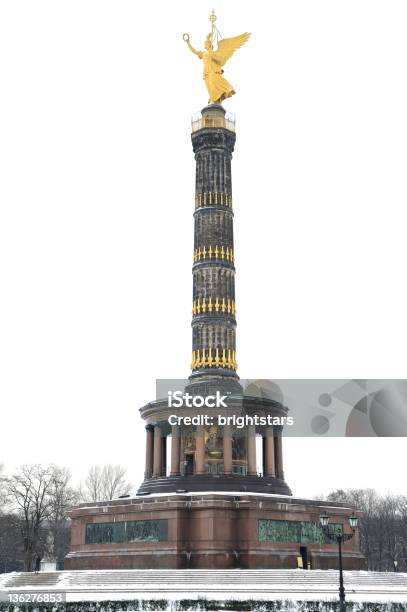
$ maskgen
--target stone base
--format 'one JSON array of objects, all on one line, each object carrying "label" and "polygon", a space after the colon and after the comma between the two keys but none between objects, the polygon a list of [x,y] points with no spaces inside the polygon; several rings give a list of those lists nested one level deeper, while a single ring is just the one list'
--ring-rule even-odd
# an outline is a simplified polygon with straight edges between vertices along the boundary
[{"label": "stone base", "polygon": [[271,493],[281,495],[291,495],[291,491],[284,479],[266,476],[262,477],[255,475],[251,476],[233,475],[226,476],[224,475],[218,476],[209,474],[195,475],[173,476],[166,477],[145,479],[138,490],[137,494],[175,493],[178,490],[183,490],[187,493],[208,491],[213,492],[230,492],[245,493],[249,491],[251,493]]},{"label": "stone base", "polygon": [[[259,520],[288,521],[318,524],[320,513],[328,513],[331,523],[343,523],[345,533],[349,531],[348,518],[355,510],[344,505],[300,499],[284,496],[248,493],[201,493],[148,495],[96,504],[91,506],[83,504],[72,510],[71,550],[65,561],[65,569],[229,569],[236,568],[249,569],[296,568],[299,558],[313,569],[334,569],[338,567],[336,545],[315,542],[307,535],[307,541],[294,541],[292,528],[287,541],[281,541],[284,533],[284,524],[278,522],[278,536],[272,541],[267,541],[259,526]],[[344,569],[366,569],[365,559],[359,551],[358,535],[344,544],[343,553]],[[157,535],[154,541],[139,536],[137,541],[129,541],[135,532],[131,530],[129,521],[157,521],[161,526],[162,535]],[[86,525],[109,523],[101,530],[115,541],[100,543],[87,543],[86,532],[95,532],[95,528]]]}]

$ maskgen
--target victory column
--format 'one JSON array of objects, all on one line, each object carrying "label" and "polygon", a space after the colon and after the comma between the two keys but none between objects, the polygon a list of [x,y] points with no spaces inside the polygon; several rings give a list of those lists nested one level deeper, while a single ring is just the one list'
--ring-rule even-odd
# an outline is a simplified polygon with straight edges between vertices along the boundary
[{"label": "victory column", "polygon": [[[351,510],[343,504],[294,498],[284,479],[281,427],[254,425],[239,431],[232,426],[197,426],[182,428],[168,422],[174,411],[166,398],[152,401],[139,410],[146,424],[146,448],[145,477],[135,497],[80,505],[71,511],[71,550],[66,559],[66,569],[195,568],[221,569],[232,568],[295,568],[300,557],[305,567],[328,568],[337,567],[336,549],[319,526],[319,517],[323,514],[345,534],[349,533],[348,517]],[[214,395],[219,391],[228,395],[226,415],[250,415],[284,417],[288,411],[281,401],[264,394],[259,397],[249,385],[244,391],[237,375],[236,340],[235,254],[233,239],[233,212],[231,163],[235,140],[235,125],[220,103],[235,94],[234,87],[223,77],[223,67],[237,49],[249,40],[249,33],[223,40],[216,26],[216,16],[211,14],[211,31],[206,38],[204,52],[192,47],[188,33],[183,37],[190,50],[203,61],[204,80],[209,94],[209,103],[192,124],[192,144],[196,162],[196,188],[195,192],[192,317],[192,371],[185,390],[195,395]],[[357,537],[351,540],[344,537],[343,566],[350,569],[364,568],[364,560],[359,550]],[[176,409],[179,414],[194,416],[203,408],[185,407]],[[205,408],[205,413],[213,416],[220,412],[218,408]],[[170,463],[167,467],[167,442],[171,444]],[[261,459],[260,472],[257,467],[257,445]]]}]

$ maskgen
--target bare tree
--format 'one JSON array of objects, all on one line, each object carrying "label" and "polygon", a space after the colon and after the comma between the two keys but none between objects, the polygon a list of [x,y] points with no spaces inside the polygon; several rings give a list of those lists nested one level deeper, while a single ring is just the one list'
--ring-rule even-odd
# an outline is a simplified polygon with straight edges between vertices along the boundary
[{"label": "bare tree", "polygon": [[336,491],[330,494],[327,499],[331,501],[340,501],[348,503],[362,511],[362,517],[360,523],[360,537],[361,549],[367,560],[369,569],[376,571],[393,571],[397,569],[405,572],[407,568],[407,497],[395,495],[380,496],[373,489],[349,489]]},{"label": "bare tree", "polygon": [[104,466],[95,465],[90,468],[84,482],[80,487],[80,494],[83,501],[90,502],[95,502],[114,499],[122,495],[130,494],[133,485],[126,481],[126,469],[119,465],[114,465],[108,464]]},{"label": "bare tree", "polygon": [[0,515],[4,510],[6,503],[5,479],[5,477],[3,473],[4,469],[4,468],[3,464],[0,464]]},{"label": "bare tree", "polygon": [[399,544],[398,548],[396,562],[397,560],[397,565],[396,569],[400,569],[400,571],[407,571],[407,496],[403,496],[400,500],[399,513],[400,511],[399,520]]},{"label": "bare tree", "polygon": [[3,465],[0,464],[0,572],[21,570],[20,560],[22,555],[22,550],[20,545],[19,528],[16,524],[15,518],[9,514],[7,504],[5,486],[5,477],[3,474]]},{"label": "bare tree", "polygon": [[96,502],[101,500],[102,494],[102,467],[97,465],[90,468],[83,484],[81,482],[80,489],[80,496],[82,501],[89,502]]},{"label": "bare tree", "polygon": [[4,513],[0,515],[0,572],[21,571],[23,568],[22,560],[24,553],[22,547],[20,525],[13,515]]},{"label": "bare tree", "polygon": [[23,465],[15,475],[6,479],[6,495],[15,519],[14,524],[19,527],[23,543],[24,557],[24,571],[32,571],[35,556],[41,553],[43,546],[43,535],[42,528],[50,510],[50,494],[53,484],[56,470],[55,466],[44,467],[40,465]]},{"label": "bare tree", "polygon": [[48,494],[49,498],[48,508],[46,518],[47,527],[53,536],[53,541],[54,555],[58,563],[62,564],[65,556],[69,549],[69,525],[68,512],[79,500],[79,492],[70,486],[70,480],[71,476],[69,470],[65,468],[55,467],[52,475],[51,484]]},{"label": "bare tree", "polygon": [[132,485],[126,481],[126,469],[118,464],[114,466],[109,464],[104,466],[102,473],[102,494],[104,499],[108,499],[110,500],[116,498],[121,495],[129,495],[132,489]]}]

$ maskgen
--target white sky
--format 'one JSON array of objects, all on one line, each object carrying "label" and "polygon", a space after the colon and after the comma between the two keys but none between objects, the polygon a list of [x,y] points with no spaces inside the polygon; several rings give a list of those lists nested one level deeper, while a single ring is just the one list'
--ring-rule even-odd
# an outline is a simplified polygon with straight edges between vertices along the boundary
[{"label": "white sky", "polygon": [[[189,369],[194,180],[194,162],[190,142],[190,115],[204,106],[207,99],[198,58],[191,55],[180,37],[186,30],[200,49],[208,30],[209,1],[162,1],[22,0],[0,3],[0,290],[0,460],[10,469],[23,462],[53,462],[69,466],[78,480],[91,464],[108,462],[125,464],[135,485],[140,483],[144,466],[144,429],[137,409],[155,396],[155,378],[185,378]],[[233,166],[237,284],[239,373],[245,378],[405,378],[406,317],[407,93],[407,6],[404,0],[274,1],[219,0],[216,4],[219,30],[227,37],[249,30],[254,36],[229,62],[224,73],[239,93],[224,105],[237,115],[237,143]],[[404,491],[405,439],[290,439],[285,444],[286,477],[295,494],[308,496],[347,486],[373,486],[381,490]]]}]

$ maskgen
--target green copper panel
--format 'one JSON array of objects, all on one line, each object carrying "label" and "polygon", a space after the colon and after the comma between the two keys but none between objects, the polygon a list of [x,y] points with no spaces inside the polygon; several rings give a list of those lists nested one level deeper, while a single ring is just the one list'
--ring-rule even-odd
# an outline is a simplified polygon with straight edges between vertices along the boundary
[{"label": "green copper panel", "polygon": [[[310,522],[288,521],[278,520],[260,519],[258,522],[258,535],[259,541],[286,542],[290,542],[302,544],[319,544],[328,543],[329,541],[324,534],[321,526],[317,523]],[[331,524],[330,527],[335,529],[339,534],[342,534],[343,526],[339,523],[335,524]]]},{"label": "green copper panel", "polygon": [[107,544],[120,543],[143,542],[150,541],[155,542],[168,540],[168,520],[140,520],[138,521],[128,521],[109,523],[92,523],[86,525],[85,544]]},{"label": "green copper panel", "polygon": [[126,523],[126,542],[161,541],[168,541],[167,530],[167,520],[140,520],[138,521],[130,521]]}]

